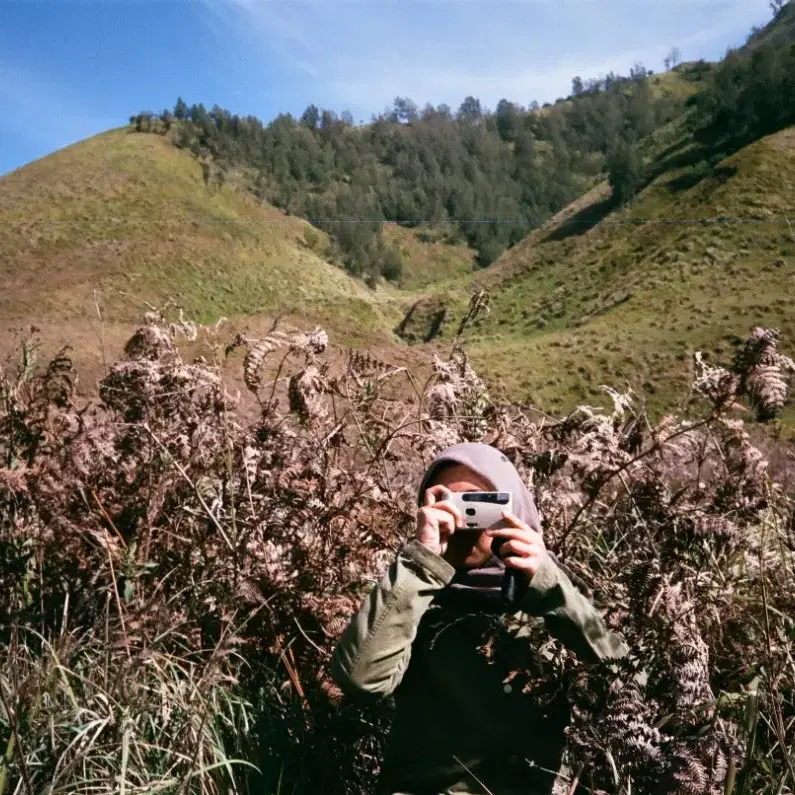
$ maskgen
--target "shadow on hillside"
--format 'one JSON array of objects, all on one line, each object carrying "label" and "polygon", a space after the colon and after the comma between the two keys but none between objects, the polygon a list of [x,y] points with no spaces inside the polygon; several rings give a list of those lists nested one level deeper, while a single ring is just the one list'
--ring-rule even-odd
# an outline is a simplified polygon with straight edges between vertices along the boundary
[{"label": "shadow on hillside", "polygon": [[735,167],[729,167],[711,166],[705,160],[693,167],[692,171],[687,172],[674,179],[669,181],[666,186],[670,191],[678,193],[696,186],[706,179],[716,181],[721,184],[727,181],[737,173],[738,169]]},{"label": "shadow on hillside", "polygon": [[[395,329],[395,333],[402,339],[410,344],[420,341],[427,343],[433,340],[438,334],[447,317],[447,307],[442,307],[432,313],[424,324],[422,318],[415,318],[420,326],[415,329],[412,322],[422,301],[416,301],[409,309],[401,321]],[[425,325],[424,335],[422,331],[422,325]]]},{"label": "shadow on hillside", "polygon": [[447,316],[447,307],[443,307],[433,314],[428,330],[423,340],[424,344],[433,340],[438,334]]},{"label": "shadow on hillside", "polygon": [[[652,182],[670,172],[684,169],[688,170],[664,184],[671,193],[678,193],[693,188],[708,178],[722,184],[736,175],[738,169],[733,166],[720,166],[721,162],[757,138],[750,135],[730,137],[716,134],[715,130],[707,128],[673,142],[660,152],[646,170],[641,189],[648,187]],[[620,203],[610,196],[577,212],[544,237],[542,242],[559,241],[586,233],[619,207]]]},{"label": "shadow on hillside", "polygon": [[714,131],[704,130],[696,133],[693,137],[677,141],[662,151],[656,161],[650,165],[645,182],[647,185],[659,177],[671,171],[685,169],[690,170],[666,183],[666,187],[672,192],[677,193],[694,187],[707,179],[713,179],[721,183],[725,182],[737,173],[737,168],[732,166],[719,166],[720,162],[736,152],[750,141],[737,138],[715,137]]},{"label": "shadow on hillside", "polygon": [[570,217],[554,230],[544,237],[542,242],[560,241],[573,236],[584,234],[598,224],[611,212],[620,205],[612,195],[599,202],[584,208]]},{"label": "shadow on hillside", "polygon": [[691,168],[702,162],[710,162],[715,154],[711,147],[689,139],[686,143],[679,142],[667,148],[660,155],[648,168],[646,182],[648,184],[668,172],[685,168]]},{"label": "shadow on hillside", "polygon": [[416,301],[408,310],[401,321],[395,329],[396,334],[403,339],[407,338],[406,331],[408,325],[412,320],[420,301]]}]

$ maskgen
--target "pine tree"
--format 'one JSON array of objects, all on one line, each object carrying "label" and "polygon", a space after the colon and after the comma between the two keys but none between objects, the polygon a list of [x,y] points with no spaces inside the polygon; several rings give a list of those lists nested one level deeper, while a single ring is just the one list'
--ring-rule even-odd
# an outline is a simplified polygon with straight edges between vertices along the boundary
[{"label": "pine tree", "polygon": [[617,142],[609,153],[606,162],[609,180],[615,200],[622,204],[626,202],[636,194],[642,184],[644,167],[642,159],[636,146],[623,139]]},{"label": "pine tree", "polygon": [[173,114],[175,119],[179,121],[183,121],[187,118],[188,114],[188,106],[180,96],[176,102],[174,108]]},{"label": "pine tree", "polygon": [[320,111],[317,106],[311,103],[306,109],[302,115],[301,120],[302,125],[313,131],[317,129],[320,119]]}]

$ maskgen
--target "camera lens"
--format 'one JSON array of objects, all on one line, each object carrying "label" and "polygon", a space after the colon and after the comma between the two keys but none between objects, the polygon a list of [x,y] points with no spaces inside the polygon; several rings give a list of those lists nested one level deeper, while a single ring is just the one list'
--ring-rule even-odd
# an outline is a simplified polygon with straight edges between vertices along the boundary
[{"label": "camera lens", "polygon": [[467,516],[474,516],[476,513],[476,509],[472,508],[467,508],[465,512]]}]

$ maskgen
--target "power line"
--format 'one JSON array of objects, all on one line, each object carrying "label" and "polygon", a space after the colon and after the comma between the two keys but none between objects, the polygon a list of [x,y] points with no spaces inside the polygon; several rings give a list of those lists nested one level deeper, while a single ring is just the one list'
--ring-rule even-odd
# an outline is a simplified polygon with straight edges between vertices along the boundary
[{"label": "power line", "polygon": [[[685,225],[730,224],[746,224],[789,225],[793,222],[786,219],[771,219],[715,217],[713,218],[641,218],[618,220],[599,220],[595,218],[573,218],[560,220],[557,225],[585,224],[605,226],[637,226],[658,224]],[[501,219],[497,218],[445,220],[437,219],[415,219],[389,220],[373,218],[343,218],[317,219],[311,223],[317,226],[327,224],[343,223],[348,224],[382,224],[386,223],[404,226],[455,225],[468,224],[497,224],[530,226],[540,230],[544,224],[534,226],[532,219]],[[232,222],[234,224],[247,223],[261,225],[282,225],[285,219],[271,220],[240,219]],[[140,217],[130,216],[123,219],[108,219],[108,223],[120,224],[127,220],[140,220]],[[76,222],[65,220],[53,220],[44,222],[48,225],[69,225]],[[22,222],[22,225],[33,227],[39,223],[35,221]],[[301,220],[309,220],[297,215],[292,215]],[[795,210],[786,214],[795,217]]]}]

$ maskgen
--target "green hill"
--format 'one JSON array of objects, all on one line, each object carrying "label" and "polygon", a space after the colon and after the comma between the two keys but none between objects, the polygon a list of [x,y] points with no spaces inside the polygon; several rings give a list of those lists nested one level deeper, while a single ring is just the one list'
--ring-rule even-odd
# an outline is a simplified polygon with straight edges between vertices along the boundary
[{"label": "green hill", "polygon": [[[0,179],[0,313],[6,330],[35,324],[41,328],[49,349],[70,341],[77,359],[92,368],[99,362],[102,344],[118,348],[149,303],[158,307],[171,297],[179,301],[190,318],[205,321],[250,317],[253,324],[266,325],[277,315],[299,322],[319,322],[331,330],[339,341],[372,343],[393,340],[392,329],[400,316],[394,289],[371,289],[324,259],[329,237],[303,220],[259,202],[229,179],[223,187],[205,185],[201,164],[160,137],[116,129],[43,158]],[[100,329],[97,304],[104,318]],[[4,348],[14,342],[6,335]]]},{"label": "green hill", "polygon": [[402,277],[400,285],[403,290],[416,290],[446,283],[459,284],[470,281],[475,267],[475,253],[464,244],[450,244],[445,241],[445,230],[437,227],[410,229],[394,224],[385,224],[383,232],[386,242],[397,250],[402,259]]},{"label": "green hill", "polygon": [[466,97],[456,111],[446,105],[420,107],[410,99],[397,97],[392,109],[374,117],[369,125],[354,126],[351,117],[310,105],[299,118],[283,113],[266,123],[254,117],[237,115],[219,106],[189,105],[179,98],[172,109],[156,114],[146,110],[130,118],[135,130],[162,135],[206,165],[214,182],[235,173],[252,193],[330,233],[335,243],[335,259],[352,274],[401,282],[400,262],[383,234],[384,224],[445,228],[445,243],[463,244],[477,252],[476,263],[483,268],[536,227],[594,185],[622,148],[639,146],[644,139],[682,114],[688,97],[697,90],[697,72],[657,75],[638,63],[627,76],[612,74],[593,80],[572,79],[572,95],[553,104],[524,106],[502,98],[492,111],[473,96]]},{"label": "green hill", "polygon": [[200,164],[159,137],[113,130],[73,146],[13,172],[0,180],[0,273],[6,288],[0,296],[0,313],[7,318],[41,316],[71,319],[81,316],[94,287],[101,286],[103,303],[115,321],[137,318],[143,300],[155,302],[177,294],[188,312],[202,320],[258,312],[294,311],[332,314],[342,305],[363,328],[381,328],[386,297],[373,292],[321,258],[324,236],[305,221],[260,203],[232,184],[209,188],[204,182]]},{"label": "green hill", "polygon": [[[795,181],[795,127],[760,140],[711,166],[697,159],[697,150],[688,142],[663,162],[662,173],[641,192],[630,206],[610,211],[609,186],[599,186],[504,255],[494,266],[476,277],[468,290],[488,289],[493,309],[477,321],[467,338],[476,364],[513,395],[557,409],[600,398],[599,384],[630,384],[647,397],[651,406],[661,406],[674,395],[683,396],[694,349],[725,355],[753,324],[782,328],[788,339],[795,337],[795,304],[790,296],[795,278],[795,233],[785,220],[795,218],[791,189]],[[415,310],[407,331],[422,339],[443,312],[446,320],[437,330],[436,340],[452,337],[468,299],[467,290],[448,291],[427,297]]]}]

